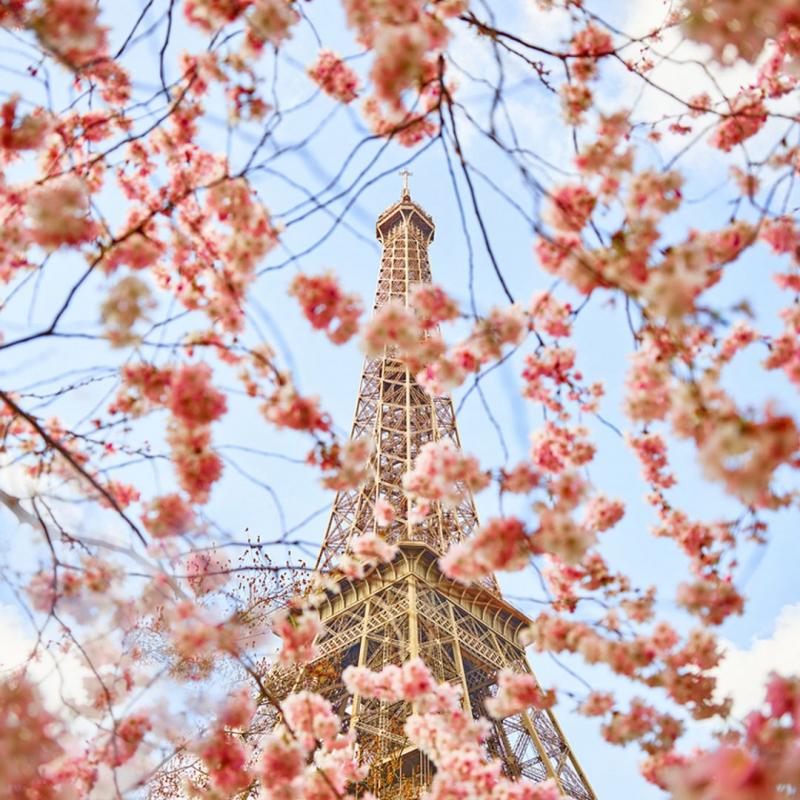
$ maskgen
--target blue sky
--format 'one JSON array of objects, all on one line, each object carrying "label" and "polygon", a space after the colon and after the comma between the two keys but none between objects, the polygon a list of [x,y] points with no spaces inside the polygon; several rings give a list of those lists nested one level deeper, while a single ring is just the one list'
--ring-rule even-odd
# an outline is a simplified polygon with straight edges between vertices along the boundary
[{"label": "blue sky", "polygon": [[[274,154],[253,179],[263,200],[285,227],[281,248],[270,255],[254,288],[247,335],[250,344],[266,338],[292,369],[302,392],[319,395],[341,431],[349,430],[362,360],[355,342],[338,348],[310,329],[284,291],[298,269],[314,273],[330,268],[370,306],[380,254],[374,235],[374,219],[400,195],[399,168],[410,161],[412,196],[433,216],[438,230],[430,252],[434,278],[467,306],[471,274],[477,308],[482,312],[503,300],[461,177],[452,178],[440,144],[412,150],[366,141],[348,161],[351,150],[368,134],[355,109],[343,108],[320,96],[306,107],[289,115],[263,152]],[[332,496],[318,485],[316,472],[300,463],[308,446],[304,439],[266,426],[247,399],[232,395],[230,414],[214,430],[227,460],[225,476],[214,492],[207,514],[238,539],[248,532],[271,539],[314,515],[298,534],[312,543],[321,541]],[[585,419],[599,448],[589,476],[599,489],[628,503],[625,520],[600,543],[603,555],[642,584],[656,583],[662,591],[659,611],[685,630],[688,622],[669,599],[686,563],[673,544],[649,536],[652,513],[644,502],[638,464],[617,433],[592,418]],[[526,457],[531,432],[542,423],[542,411],[519,397],[521,362],[530,344],[481,382],[485,402],[468,384],[454,395],[464,449],[495,468]],[[60,412],[70,424],[80,425],[114,388],[110,375],[121,356],[99,344],[58,340],[0,354],[0,373],[5,384],[18,390],[54,378],[49,387],[92,376],[98,379],[45,406],[30,397],[26,406],[37,413]],[[743,547],[740,583],[750,600],[746,616],[726,622],[721,635],[741,650],[771,635],[781,609],[800,602],[795,578],[797,514],[787,512],[770,517],[770,543],[764,548]],[[579,365],[588,379],[603,380],[609,392],[600,405],[603,417],[625,430],[620,390],[633,344],[623,308],[611,294],[597,292],[575,322]],[[531,162],[531,173],[547,188],[571,173],[572,140],[558,118],[558,100],[527,73],[513,68],[509,74],[509,111],[526,147],[554,165]],[[555,282],[536,265],[529,222],[476,172],[473,179],[496,256],[514,297],[522,303]],[[606,745],[594,724],[572,713],[573,701],[564,697],[557,709],[559,719],[599,797],[660,797],[636,774],[637,752]],[[725,162],[702,143],[677,162],[685,172],[687,205],[667,227],[666,238],[683,236],[688,228],[720,228],[730,215],[735,190],[728,182]],[[725,309],[747,298],[763,331],[776,333],[780,297],[768,277],[782,265],[760,245],[725,271],[724,281],[709,294]],[[1,311],[6,339],[48,321],[81,266],[78,258],[57,258]],[[669,442],[680,485],[671,495],[689,514],[708,520],[738,513],[723,493],[703,479],[686,443]],[[457,124],[470,160],[529,214],[537,215],[538,201],[522,184],[513,164],[461,115]],[[798,408],[787,382],[758,368],[763,352],[741,355],[726,373],[725,383],[742,401],[758,407],[769,397],[786,411]],[[635,119],[650,123],[673,110],[661,94],[641,90],[617,65],[604,68],[598,102],[604,111],[633,106]],[[290,108],[314,96],[314,88],[302,71],[318,49],[310,27],[303,24],[278,58],[280,107]],[[563,659],[580,680],[546,656],[531,653],[531,662],[542,682],[581,695],[586,681],[596,688],[612,688],[627,697],[631,690],[601,669],[588,669],[575,660]],[[245,161],[260,133],[253,125],[232,137],[226,129],[222,103],[218,98],[201,142],[210,149],[229,152],[234,168]],[[556,43],[567,29],[523,0],[503,7],[508,27],[543,44]],[[665,7],[660,1],[589,3],[592,9],[631,33],[657,20]],[[326,45],[348,55],[359,52],[347,35],[336,4],[318,2],[303,6]],[[153,90],[162,27],[128,52],[127,62],[143,96]],[[65,330],[98,330],[97,307],[104,294],[100,280],[89,281],[65,319]],[[534,572],[500,577],[505,591],[522,609],[535,614],[541,591]],[[636,131],[640,165],[665,163],[684,143],[668,136],[657,147],[646,141],[646,126]],[[454,61],[470,74],[490,74],[491,58],[459,36],[454,45]],[[155,491],[172,485],[168,468],[148,463],[119,472]],[[20,569],[33,564],[36,556],[15,546],[12,520],[4,517],[2,559]],[[694,71],[667,66],[659,73],[682,97],[697,93],[700,80]],[[480,117],[487,107],[486,89],[461,76],[458,96]],[[7,69],[5,91],[21,90],[26,100],[43,102],[40,86]],[[138,3],[118,4],[106,18],[118,39]],[[178,25],[168,56],[199,45],[200,39]],[[497,513],[497,496],[490,490],[476,498],[483,519]],[[19,72],[29,58],[16,43],[2,61]],[[320,132],[301,151],[280,151],[321,124]],[[103,212],[121,220],[125,208],[110,191]],[[720,77],[730,87],[747,80],[741,64]],[[155,418],[144,429],[159,450],[163,418]],[[315,210],[297,184],[331,202],[324,210]],[[771,140],[769,131],[752,143],[755,155]],[[580,302],[567,286],[558,285],[557,296]],[[165,339],[188,325],[184,319],[162,332]],[[233,376],[218,368],[224,384],[235,386]],[[262,62],[266,75],[275,67],[270,55]],[[86,512],[91,524],[104,524],[96,513]],[[446,335],[453,340],[464,330],[457,326]],[[466,205],[463,227],[457,197]],[[56,106],[64,106],[69,97],[56,95]],[[343,224],[335,225],[330,213],[342,216]],[[530,514],[521,502],[514,511]],[[785,667],[800,668],[800,658]],[[705,727],[692,740],[708,735]]]}]

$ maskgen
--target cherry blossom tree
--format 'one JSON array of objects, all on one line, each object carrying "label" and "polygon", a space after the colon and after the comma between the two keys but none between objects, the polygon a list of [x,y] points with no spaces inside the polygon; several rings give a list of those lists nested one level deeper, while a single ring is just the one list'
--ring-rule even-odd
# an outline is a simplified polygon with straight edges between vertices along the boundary
[{"label": "cherry blossom tree", "polygon": [[[675,0],[659,4],[647,29],[629,32],[607,3],[584,0],[315,0],[144,0],[140,4],[76,0],[2,0],[5,77],[0,124],[2,439],[3,595],[30,623],[27,659],[0,673],[0,782],[9,798],[205,797],[340,798],[357,795],[367,770],[329,702],[309,689],[277,697],[265,675],[314,659],[320,594],[396,554],[381,534],[397,511],[384,499],[375,508],[376,529],[328,572],[313,570],[315,513],[294,527],[285,522],[281,497],[246,457],[296,462],[328,491],[357,487],[367,476],[372,443],[347,439],[325,395],[303,390],[299,373],[314,369],[318,347],[376,354],[392,346],[428,393],[480,399],[486,430],[496,430],[506,459],[494,462],[439,442],[423,448],[402,483],[418,520],[434,501],[453,502],[466,490],[497,500],[480,530],[440,559],[446,575],[465,584],[499,572],[520,572],[540,603],[525,643],[580,667],[585,692],[542,687],[527,676],[504,671],[489,711],[500,719],[524,707],[568,706],[596,723],[608,744],[639,748],[644,778],[677,800],[772,800],[800,792],[800,676],[774,673],[763,688],[765,704],[740,720],[716,689],[715,671],[723,656],[719,626],[748,610],[741,559],[769,547],[777,520],[797,519],[800,454],[800,229],[798,225],[800,13],[795,0]],[[388,303],[370,318],[367,290],[348,273],[346,250],[324,265],[312,259],[339,233],[362,240],[359,200],[369,188],[416,160],[436,166],[460,222],[468,256],[446,283],[416,287],[409,307]],[[420,661],[374,673],[351,667],[344,678],[350,692],[414,704],[405,733],[438,766],[429,797],[520,798],[557,798],[556,786],[511,781],[481,747],[488,728],[463,710],[454,687],[437,684]],[[608,552],[605,544],[633,513],[650,521],[635,537],[666,541],[680,564],[669,585]],[[511,364],[514,401],[540,414],[523,457],[512,464],[484,386]],[[628,349],[587,370],[582,361],[593,334],[579,326],[600,307]],[[681,505],[687,466],[725,500],[727,513],[710,520]],[[640,486],[620,499],[605,484],[604,465],[630,455],[639,462]],[[228,480],[254,488],[249,531],[231,525],[224,500],[234,492]],[[301,347],[284,337],[271,315],[286,307],[302,317]],[[509,258],[499,203],[524,231]],[[228,445],[225,431],[246,419],[247,445]]]}]

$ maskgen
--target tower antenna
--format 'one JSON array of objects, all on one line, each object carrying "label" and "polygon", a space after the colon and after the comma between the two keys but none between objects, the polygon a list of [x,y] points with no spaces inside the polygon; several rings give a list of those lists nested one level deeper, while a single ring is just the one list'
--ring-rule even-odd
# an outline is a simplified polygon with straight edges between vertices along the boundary
[{"label": "tower antenna", "polygon": [[403,179],[403,184],[402,199],[410,199],[410,195],[408,179],[413,173],[406,168],[405,168],[398,173]]}]

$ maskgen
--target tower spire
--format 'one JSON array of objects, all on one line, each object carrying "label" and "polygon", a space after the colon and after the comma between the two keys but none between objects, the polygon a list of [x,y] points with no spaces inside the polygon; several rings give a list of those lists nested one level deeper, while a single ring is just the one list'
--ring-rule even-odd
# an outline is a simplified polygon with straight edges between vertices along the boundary
[{"label": "tower spire", "polygon": [[[518,636],[531,621],[503,600],[494,581],[464,586],[443,576],[437,561],[450,545],[470,535],[479,523],[471,493],[464,487],[461,500],[454,508],[435,503],[423,521],[413,520],[401,481],[425,443],[444,439],[460,446],[454,411],[450,397],[431,397],[416,382],[408,367],[387,348],[381,356],[365,360],[352,430],[352,437],[371,436],[375,445],[371,477],[357,489],[340,491],[336,496],[317,566],[323,570],[331,569],[357,536],[374,530],[399,547],[392,563],[378,565],[360,579],[341,579],[337,591],[328,593],[319,610],[326,631],[317,640],[319,656],[299,678],[328,697],[358,741],[360,754],[370,768],[366,788],[380,800],[415,800],[429,783],[435,770],[424,754],[409,744],[403,732],[408,706],[355,695],[350,700],[340,675],[352,663],[377,671],[389,664],[399,664],[420,656],[437,680],[461,686],[464,706],[476,716],[487,716],[485,702],[496,690],[499,669],[531,672]],[[502,760],[506,775],[538,782],[552,779],[564,796],[578,800],[597,800],[551,711],[532,708],[494,722],[486,743],[487,753]],[[431,281],[427,249],[434,236],[433,219],[409,198],[405,169],[402,199],[387,209],[377,220],[376,234],[383,247],[374,308],[391,301],[408,305],[411,286]],[[388,501],[395,509],[395,519],[387,528],[377,529],[373,509],[378,498]]]},{"label": "tower spire", "polygon": [[408,178],[414,174],[405,168],[398,173],[403,178],[402,197],[403,200],[410,200],[410,194],[409,187]]}]

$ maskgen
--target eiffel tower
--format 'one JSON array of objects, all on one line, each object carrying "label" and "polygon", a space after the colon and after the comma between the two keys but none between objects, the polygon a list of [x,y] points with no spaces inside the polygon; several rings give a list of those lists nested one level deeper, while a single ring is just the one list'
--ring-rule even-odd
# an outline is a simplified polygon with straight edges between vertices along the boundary
[{"label": "eiffel tower", "polygon": [[[393,704],[346,693],[340,674],[351,663],[376,670],[420,656],[437,679],[461,685],[465,704],[473,714],[487,717],[484,701],[496,691],[496,673],[502,668],[531,671],[517,636],[530,620],[503,600],[494,578],[467,587],[449,579],[439,570],[438,559],[451,544],[469,536],[479,524],[472,496],[465,490],[457,507],[444,507],[437,503],[421,524],[409,520],[409,504],[402,489],[402,478],[425,443],[445,438],[461,446],[451,398],[429,396],[416,382],[409,369],[388,350],[379,357],[365,360],[352,430],[352,437],[371,436],[375,446],[370,479],[357,489],[337,493],[317,565],[322,571],[332,567],[356,537],[375,528],[373,506],[379,496],[389,501],[397,512],[393,524],[379,532],[390,542],[400,545],[394,562],[373,568],[362,580],[342,580],[339,593],[329,593],[319,612],[326,630],[318,639],[319,658],[307,667],[301,681],[328,697],[351,730],[356,732],[359,752],[371,767],[366,787],[379,798],[416,798],[431,779],[435,766],[404,737],[403,726],[410,709],[403,703]],[[502,760],[507,775],[536,781],[554,780],[565,797],[581,800],[595,800],[595,795],[551,711],[531,710],[495,722],[487,744],[487,754]],[[377,219],[376,234],[383,247],[374,308],[395,300],[407,305],[410,291],[415,284],[432,280],[427,252],[435,231],[431,217],[410,198],[406,170],[401,198]]]}]

